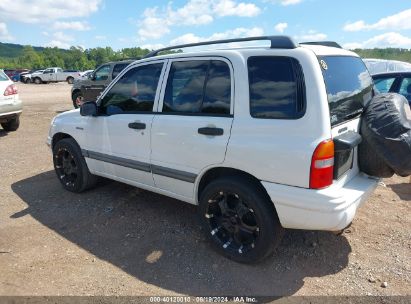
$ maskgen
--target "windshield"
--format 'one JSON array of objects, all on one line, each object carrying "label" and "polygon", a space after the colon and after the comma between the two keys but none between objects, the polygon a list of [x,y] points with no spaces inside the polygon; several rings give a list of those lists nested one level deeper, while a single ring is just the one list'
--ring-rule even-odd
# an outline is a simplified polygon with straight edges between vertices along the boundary
[{"label": "windshield", "polygon": [[0,81],[8,81],[9,80],[6,74],[1,70],[0,71]]},{"label": "windshield", "polygon": [[363,108],[369,101],[372,97],[373,81],[365,65],[361,59],[357,57],[341,56],[324,56],[319,58],[325,82],[330,112],[331,124],[333,126],[340,124],[360,114]]}]

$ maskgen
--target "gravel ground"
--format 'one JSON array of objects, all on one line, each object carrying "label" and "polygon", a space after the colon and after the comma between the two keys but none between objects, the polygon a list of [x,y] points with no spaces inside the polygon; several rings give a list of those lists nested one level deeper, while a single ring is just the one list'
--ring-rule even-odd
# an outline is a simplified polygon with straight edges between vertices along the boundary
[{"label": "gravel ground", "polygon": [[105,181],[96,188],[83,194],[74,194],[63,190],[53,172],[51,154],[45,143],[51,118],[59,112],[71,109],[70,86],[66,84],[32,85],[18,84],[18,88],[25,105],[20,128],[17,132],[7,133],[0,129],[0,278],[0,295],[222,295],[261,295],[274,296],[305,295],[411,295],[411,185],[408,178],[393,177],[384,181],[357,215],[351,227],[339,236],[326,232],[302,231],[288,231],[275,256],[256,266],[241,265],[230,261],[213,252],[208,245],[197,223],[195,207],[172,199],[115,182]]}]

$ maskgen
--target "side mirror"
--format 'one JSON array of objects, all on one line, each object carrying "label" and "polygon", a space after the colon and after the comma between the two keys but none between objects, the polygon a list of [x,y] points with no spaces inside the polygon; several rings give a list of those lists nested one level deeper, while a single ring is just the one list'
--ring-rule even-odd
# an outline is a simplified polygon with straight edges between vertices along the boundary
[{"label": "side mirror", "polygon": [[96,102],[92,101],[88,101],[83,103],[80,108],[80,115],[83,116],[97,116],[97,106]]}]

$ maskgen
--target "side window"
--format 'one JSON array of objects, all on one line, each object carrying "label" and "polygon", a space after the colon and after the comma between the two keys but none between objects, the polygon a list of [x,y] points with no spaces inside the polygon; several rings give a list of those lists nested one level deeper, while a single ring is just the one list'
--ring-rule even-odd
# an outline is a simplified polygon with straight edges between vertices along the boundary
[{"label": "side window", "polygon": [[43,74],[47,74],[54,73],[54,70],[52,69],[46,69],[43,73]]},{"label": "side window", "polygon": [[95,72],[95,79],[96,81],[107,80],[110,70],[110,65],[105,65],[101,67]]},{"label": "side window", "polygon": [[230,70],[227,64],[223,61],[211,60],[197,60],[195,61],[189,61],[173,62],[169,74],[164,99],[163,112],[168,113],[215,114],[230,115],[231,86]]},{"label": "side window", "polygon": [[211,61],[205,89],[204,99],[202,107],[202,113],[207,113],[226,114],[226,115],[230,114],[231,88],[231,84],[230,71],[229,67],[225,62],[221,61]]},{"label": "side window", "polygon": [[409,101],[411,101],[411,78],[404,78],[402,81],[401,86],[399,92],[399,94],[401,94],[405,96],[408,100]]},{"label": "side window", "polygon": [[302,116],[305,108],[305,88],[304,79],[301,66],[296,59],[286,57],[263,56],[259,57],[249,57],[248,64],[250,111],[251,117],[258,118],[285,119],[295,119]]},{"label": "side window", "polygon": [[374,80],[374,83],[377,89],[380,93],[384,93],[389,92],[390,89],[392,85],[395,80],[395,77],[392,77],[388,78],[378,78]]},{"label": "side window", "polygon": [[105,114],[109,115],[126,113],[145,112],[152,112],[158,83],[163,65],[163,63],[157,63],[134,68],[131,69],[125,73],[107,93],[102,100],[101,105],[101,111]]},{"label": "side window", "polygon": [[112,79],[113,79],[123,70],[128,66],[128,63],[119,63],[121,64],[116,64],[113,69],[112,75]]}]

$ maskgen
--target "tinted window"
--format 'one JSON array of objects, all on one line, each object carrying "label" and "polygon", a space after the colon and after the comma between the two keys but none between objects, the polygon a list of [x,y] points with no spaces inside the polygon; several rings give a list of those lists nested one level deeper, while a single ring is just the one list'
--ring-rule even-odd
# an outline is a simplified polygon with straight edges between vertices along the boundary
[{"label": "tinted window", "polygon": [[358,57],[340,56],[327,56],[318,58],[325,62],[321,65],[326,67],[326,69],[322,68],[325,83],[326,87],[330,111],[331,125],[336,125],[352,118],[357,113],[359,114],[372,97],[373,82],[371,77],[362,60]]},{"label": "tinted window", "polygon": [[4,72],[0,70],[0,81],[5,81],[9,80],[7,76]]},{"label": "tinted window", "polygon": [[230,70],[227,64],[221,61],[198,60],[198,61],[173,62],[169,75],[164,99],[163,112],[169,112],[215,114],[229,115],[230,111],[231,87]]},{"label": "tinted window", "polygon": [[135,68],[131,69],[125,73],[109,91],[102,100],[101,106],[103,113],[109,115],[125,113],[152,111],[158,83],[162,68],[163,63],[158,63]]},{"label": "tinted window", "polygon": [[259,118],[283,118],[288,119],[301,117],[304,107],[304,83],[302,71],[298,61],[292,58],[284,57],[250,57],[248,60],[248,70],[250,98],[250,113],[252,117]]},{"label": "tinted window", "polygon": [[129,63],[123,63],[119,64],[116,64],[113,69],[112,78],[114,79],[123,69],[129,65]]},{"label": "tinted window", "polygon": [[230,71],[229,67],[225,62],[219,61],[211,61],[208,74],[203,103],[202,108],[202,113],[230,114],[231,86]]},{"label": "tinted window", "polygon": [[182,62],[173,62],[169,75],[164,99],[163,112],[177,112],[196,113],[200,112],[203,96],[203,90],[209,63],[208,61],[186,61]]},{"label": "tinted window", "polygon": [[400,94],[404,95],[407,99],[409,101],[411,101],[411,78],[404,78],[402,81],[401,86],[399,91],[399,95]]},{"label": "tinted window", "polygon": [[95,72],[95,80],[98,81],[103,80],[107,80],[110,70],[110,65],[105,65],[101,67]]},{"label": "tinted window", "polygon": [[395,77],[391,77],[387,78],[380,78],[374,79],[374,82],[376,87],[379,92],[384,93],[389,92],[390,89],[392,85],[395,80]]}]

